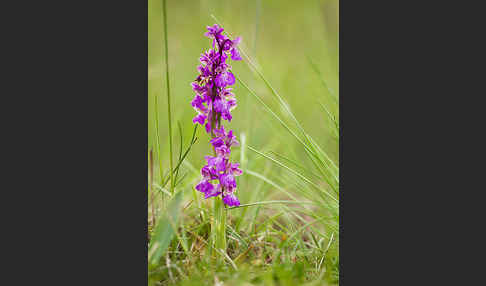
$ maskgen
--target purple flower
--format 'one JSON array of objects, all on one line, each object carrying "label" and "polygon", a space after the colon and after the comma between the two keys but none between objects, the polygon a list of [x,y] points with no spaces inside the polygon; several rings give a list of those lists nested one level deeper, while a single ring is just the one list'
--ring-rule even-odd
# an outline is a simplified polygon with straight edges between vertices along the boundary
[{"label": "purple flower", "polygon": [[215,45],[216,41],[224,40],[225,37],[221,34],[224,30],[225,29],[221,28],[216,24],[212,25],[214,26],[207,26],[208,33],[207,31],[204,35],[210,38],[213,38],[213,48],[215,48]]},{"label": "purple flower", "polygon": [[235,48],[233,49],[231,49],[231,56],[232,60],[242,60],[242,59],[237,49]]},{"label": "purple flower", "polygon": [[239,206],[240,204],[240,203],[237,197],[233,194],[229,194],[225,196],[223,196],[223,202],[227,205],[231,207],[235,206]]},{"label": "purple flower", "polygon": [[209,133],[211,129],[211,123],[209,121],[208,119],[208,121],[205,125],[205,129],[207,133]]},{"label": "purple flower", "polygon": [[215,82],[216,86],[220,87],[224,87],[229,85],[233,85],[235,82],[235,78],[233,74],[229,71],[225,72],[223,72],[217,75],[215,79]]},{"label": "purple flower", "polygon": [[213,103],[214,108],[216,112],[220,113],[222,118],[230,122],[232,119],[231,111],[236,105],[236,99],[224,100],[226,99],[217,98]]},{"label": "purple flower", "polygon": [[198,183],[195,188],[199,191],[205,193],[210,192],[214,189],[214,185],[207,181],[207,180],[203,180]]},{"label": "purple flower", "polygon": [[233,130],[231,130],[227,133],[225,137],[225,141],[228,147],[229,146],[239,146],[239,142],[236,140],[236,136],[233,135]]},{"label": "purple flower", "polygon": [[231,192],[235,187],[236,189],[236,181],[233,175],[231,174],[221,174],[219,178],[220,184],[225,187],[225,189]]},{"label": "purple flower", "polygon": [[209,142],[214,146],[216,154],[221,157],[228,159],[231,152],[231,147],[234,146],[238,146],[239,142],[236,140],[236,136],[233,135],[233,131],[231,130],[227,133],[225,132],[224,127],[225,126],[222,126],[218,129],[214,129],[214,132],[216,136]]},{"label": "purple flower", "polygon": [[202,54],[201,55],[199,59],[201,63],[208,65],[211,65],[214,60],[218,57],[218,54],[213,50],[208,50],[208,51]]},{"label": "purple flower", "polygon": [[211,138],[210,143],[216,148],[221,147],[225,143],[222,137],[216,137],[212,139]]},{"label": "purple flower", "polygon": [[214,38],[219,39],[223,37],[221,34],[224,30],[223,28],[219,27],[219,25],[215,24],[212,26],[207,26],[208,33],[207,31],[204,35],[210,38]]},{"label": "purple flower", "polygon": [[230,68],[231,67],[227,64],[226,63],[226,59],[229,57],[225,54],[227,53],[222,53],[220,58],[218,55],[219,65],[218,65],[215,66],[215,71],[219,73],[222,72],[224,72]]},{"label": "purple flower", "polygon": [[191,102],[192,107],[199,113],[194,117],[193,122],[204,125],[207,133],[211,134],[210,143],[213,147],[215,156],[205,156],[207,164],[201,168],[202,181],[195,186],[197,190],[204,193],[206,198],[221,195],[224,203],[229,206],[236,206],[240,204],[234,193],[236,189],[236,177],[242,174],[242,170],[238,168],[239,164],[230,162],[231,147],[240,145],[232,131],[226,132],[220,120],[232,121],[231,111],[236,107],[236,100],[231,88],[227,87],[235,84],[235,77],[231,71],[231,67],[227,62],[228,58],[235,60],[242,60],[237,47],[242,38],[236,37],[233,41],[221,33],[225,30],[216,24],[207,28],[206,36],[212,39],[212,48],[202,53],[199,58],[200,64],[197,68],[199,74],[191,85],[193,90],[196,94]]},{"label": "purple flower", "polygon": [[228,147],[224,145],[223,146],[216,148],[215,147],[215,151],[217,155],[218,156],[222,157],[226,159],[229,159],[231,151],[232,150]]},{"label": "purple flower", "polygon": [[207,165],[206,165],[201,169],[201,173],[202,175],[204,180],[214,180],[219,178],[217,173],[215,169],[213,168],[211,168]]},{"label": "purple flower", "polygon": [[197,94],[191,102],[191,105],[198,111],[205,113],[207,112],[207,110],[206,106],[203,105],[203,98],[202,98],[198,95]]},{"label": "purple flower", "polygon": [[223,97],[231,98],[235,96],[231,91],[232,91],[232,88],[224,88],[222,92]]},{"label": "purple flower", "polygon": [[211,99],[209,91],[205,91],[201,93],[202,98],[204,103],[207,103],[210,108],[211,104]]},{"label": "purple flower", "polygon": [[232,42],[231,48],[230,51],[231,55],[231,59],[237,61],[242,59],[237,48],[237,45],[240,43],[241,39],[240,37],[236,37]]},{"label": "purple flower", "polygon": [[217,129],[214,130],[214,133],[229,147],[234,146],[239,146],[239,142],[236,140],[236,136],[233,135],[233,130],[230,130],[230,131],[226,133],[224,126],[221,126],[221,128]]},{"label": "purple flower", "polygon": [[225,134],[225,130],[224,126],[222,126],[219,128],[214,129],[214,134],[218,136],[219,137],[225,136],[226,132]]},{"label": "purple flower", "polygon": [[213,104],[215,111],[221,114],[221,116],[224,120],[231,121],[232,117],[231,113],[230,112],[233,105],[231,104],[232,102],[224,100],[224,99],[219,98],[215,100]]},{"label": "purple flower", "polygon": [[206,90],[204,86],[200,86],[198,83],[194,82],[192,82],[191,85],[193,89],[196,93],[200,94]]},{"label": "purple flower", "polygon": [[206,119],[206,115],[203,114],[200,114],[196,115],[193,119],[193,123],[200,123],[198,124],[203,125]]},{"label": "purple flower", "polygon": [[208,65],[204,66],[205,65],[199,65],[198,68],[199,73],[200,71],[201,80],[208,80],[211,75],[211,70],[209,66]]},{"label": "purple flower", "polygon": [[237,167],[239,167],[239,163],[231,163],[231,168],[230,166],[231,174],[235,175],[233,176],[238,176],[242,174],[242,170]]},{"label": "purple flower", "polygon": [[212,197],[217,196],[221,194],[222,194],[221,190],[217,188],[213,189],[212,190],[205,193],[205,199]]},{"label": "purple flower", "polygon": [[224,158],[222,157],[217,156],[215,157],[209,156],[205,156],[205,160],[206,159],[208,164],[206,165],[209,167],[213,167],[216,171],[217,172],[223,172],[226,168],[226,163]]}]

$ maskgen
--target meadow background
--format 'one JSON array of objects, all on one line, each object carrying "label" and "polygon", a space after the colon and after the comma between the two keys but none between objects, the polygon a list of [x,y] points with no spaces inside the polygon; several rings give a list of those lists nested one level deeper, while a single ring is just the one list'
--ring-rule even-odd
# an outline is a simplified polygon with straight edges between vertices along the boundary
[{"label": "meadow background", "polygon": [[[232,1],[211,0],[203,1],[167,1],[169,72],[173,134],[174,166],[190,144],[194,129],[192,119],[196,113],[190,104],[194,94],[189,84],[196,78],[199,55],[210,47],[211,41],[203,35],[207,26],[215,23],[215,17],[232,37],[242,36],[241,47],[264,77],[284,101],[286,106],[278,99],[245,57],[241,62],[230,61],[233,72],[240,80],[233,86],[238,105],[232,113],[234,120],[224,126],[234,130],[241,145],[232,152],[232,159],[242,164],[244,174],[237,179],[237,194],[242,204],[257,203],[251,206],[228,210],[228,252],[216,261],[209,253],[208,238],[212,202],[193,189],[200,179],[199,169],[205,164],[204,155],[211,154],[208,135],[199,127],[196,132],[197,140],[191,147],[179,168],[176,190],[181,196],[170,194],[168,186],[163,184],[169,168],[169,156],[162,0],[148,0],[148,146],[153,155],[153,160],[149,159],[149,233],[149,285],[156,285],[292,285],[296,283],[315,285],[331,285],[339,283],[339,236],[338,231],[339,167],[339,2],[335,0],[282,1],[274,0]],[[270,112],[270,108],[304,143],[299,142]],[[274,201],[311,202],[307,203],[279,203]],[[333,200],[323,193],[332,193]],[[259,102],[256,94],[268,107]],[[317,154],[313,160],[309,152]],[[255,93],[250,92],[241,82]]]}]

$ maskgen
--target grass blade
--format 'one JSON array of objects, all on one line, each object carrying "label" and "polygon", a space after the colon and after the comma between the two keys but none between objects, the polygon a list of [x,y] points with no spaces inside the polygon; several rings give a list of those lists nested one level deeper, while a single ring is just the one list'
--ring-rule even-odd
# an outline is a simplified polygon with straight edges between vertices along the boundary
[{"label": "grass blade", "polygon": [[167,96],[168,110],[168,125],[169,131],[168,129],[169,137],[169,154],[170,174],[169,172],[170,178],[170,183],[171,181],[170,188],[171,192],[173,192],[174,185],[173,174],[173,161],[172,134],[171,111],[170,91],[169,76],[168,53],[168,41],[167,24],[166,1],[167,0],[163,0],[163,19],[165,51],[166,75]]},{"label": "grass blade", "polygon": [[281,201],[276,200],[274,201],[268,201],[258,202],[247,204],[241,204],[243,205],[227,208],[227,210],[230,210],[239,208],[243,207],[256,206],[270,204],[316,204],[315,202],[305,201],[298,201],[280,200]]}]

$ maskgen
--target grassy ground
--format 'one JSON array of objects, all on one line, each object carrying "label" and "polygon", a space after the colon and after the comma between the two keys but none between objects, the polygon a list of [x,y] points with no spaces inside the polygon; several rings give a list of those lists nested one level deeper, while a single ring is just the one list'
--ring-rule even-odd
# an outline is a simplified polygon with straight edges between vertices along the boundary
[{"label": "grassy ground", "polygon": [[[170,171],[167,102],[167,88],[165,80],[164,33],[161,0],[149,0],[149,67],[148,116],[149,168],[149,285],[273,285],[331,285],[339,283],[339,222],[339,136],[338,19],[338,1],[167,1],[169,73],[172,119],[173,155],[175,190],[170,190],[167,176]],[[238,188],[237,193],[243,207],[225,210],[227,248],[224,252],[212,248],[211,225],[214,199],[206,200],[193,188],[200,179],[199,169],[204,165],[204,155],[211,154],[208,135],[201,129],[195,130],[191,120],[195,113],[190,104],[193,94],[189,84],[196,77],[199,54],[210,47],[210,41],[203,36],[206,26],[214,24],[217,19],[231,36],[242,35],[243,62],[232,62],[234,73],[239,79],[233,88],[239,105],[233,112],[233,121],[225,125],[235,131],[242,146],[232,151],[232,160],[241,162],[244,174],[237,179]]]}]

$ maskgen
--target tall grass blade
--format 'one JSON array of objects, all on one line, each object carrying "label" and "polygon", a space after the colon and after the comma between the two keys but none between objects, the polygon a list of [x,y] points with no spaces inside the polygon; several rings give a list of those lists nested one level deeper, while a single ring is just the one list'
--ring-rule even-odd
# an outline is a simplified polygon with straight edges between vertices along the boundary
[{"label": "tall grass blade", "polygon": [[257,206],[271,204],[310,204],[314,205],[316,204],[315,202],[305,201],[298,201],[280,200],[281,201],[276,200],[274,201],[265,201],[252,203],[246,204],[242,204],[238,206],[227,208],[229,210],[245,207],[253,206]]},{"label": "tall grass blade", "polygon": [[155,118],[155,122],[156,140],[156,149],[158,158],[159,168],[159,172],[160,180],[162,181],[163,179],[162,160],[160,141],[159,123],[158,118],[159,118],[158,107],[158,96],[156,93],[154,97]]},{"label": "tall grass blade", "polygon": [[168,130],[169,136],[169,154],[170,174],[169,172],[170,178],[170,189],[172,193],[174,186],[173,173],[173,161],[172,134],[171,111],[170,91],[169,76],[168,52],[168,41],[167,24],[166,1],[167,0],[163,0],[163,19],[165,51],[166,75],[167,96],[168,110],[168,126],[169,132]]},{"label": "tall grass blade", "polygon": [[[178,159],[179,163],[181,160],[182,153],[183,147],[183,137],[182,128],[179,120],[178,123],[178,127],[180,138],[179,156]],[[176,182],[175,185],[177,185],[177,178],[179,173],[179,169],[177,169],[175,175],[174,182]]]},{"label": "tall grass blade", "polygon": [[319,70],[317,66],[307,54],[307,59],[314,72],[315,72],[320,80],[321,83],[326,90],[329,94],[333,101],[337,104],[338,104],[338,98],[335,94],[332,89],[329,88],[325,80],[324,81],[324,77]]}]

